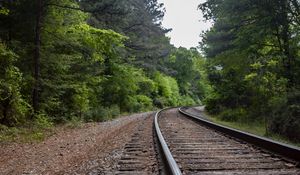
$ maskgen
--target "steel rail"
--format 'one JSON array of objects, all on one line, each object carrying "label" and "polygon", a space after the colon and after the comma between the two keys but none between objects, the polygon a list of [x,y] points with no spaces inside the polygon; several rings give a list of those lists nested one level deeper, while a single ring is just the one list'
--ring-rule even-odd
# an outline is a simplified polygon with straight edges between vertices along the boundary
[{"label": "steel rail", "polygon": [[275,141],[270,139],[245,132],[235,129],[230,128],[219,124],[214,123],[205,119],[199,117],[193,114],[190,114],[182,109],[187,107],[182,107],[178,109],[180,113],[193,119],[211,128],[239,139],[247,142],[271,152],[278,154],[294,161],[298,162],[298,165],[300,165],[300,149],[297,147],[293,146],[283,143]]},{"label": "steel rail", "polygon": [[182,174],[175,160],[172,155],[168,146],[163,136],[159,127],[158,120],[159,114],[163,111],[168,109],[170,108],[166,108],[166,109],[161,110],[156,113],[155,116],[154,122],[157,136],[165,157],[166,159],[171,172],[174,175],[180,175]]}]

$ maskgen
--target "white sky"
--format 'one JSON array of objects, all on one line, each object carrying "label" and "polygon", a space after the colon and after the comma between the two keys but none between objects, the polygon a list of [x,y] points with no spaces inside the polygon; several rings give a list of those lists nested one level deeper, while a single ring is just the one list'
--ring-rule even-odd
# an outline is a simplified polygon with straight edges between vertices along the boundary
[{"label": "white sky", "polygon": [[172,28],[173,30],[166,35],[171,37],[171,43],[178,47],[182,46],[187,48],[199,46],[198,42],[201,41],[200,35],[202,31],[210,28],[211,24],[210,22],[203,22],[204,19],[200,10],[196,10],[199,4],[205,2],[205,0],[157,0],[162,3],[163,2],[166,9],[166,13],[164,17],[163,24],[164,28]]}]

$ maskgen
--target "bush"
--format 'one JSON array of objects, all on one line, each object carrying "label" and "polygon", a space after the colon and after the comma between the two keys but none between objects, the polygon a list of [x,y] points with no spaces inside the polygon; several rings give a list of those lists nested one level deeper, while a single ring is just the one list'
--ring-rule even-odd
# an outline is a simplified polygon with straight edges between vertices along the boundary
[{"label": "bush", "polygon": [[157,71],[154,75],[154,80],[156,84],[157,90],[156,97],[157,97],[155,101],[154,102],[155,106],[177,106],[179,103],[180,97],[178,84],[176,80],[176,79],[158,72]]},{"label": "bush", "polygon": [[284,136],[293,141],[299,142],[300,140],[300,100],[299,102],[300,96],[300,90],[292,90],[288,95],[287,101],[282,101],[283,103],[273,115],[269,122],[269,125],[268,130],[272,133],[278,134],[282,136]]},{"label": "bush", "polygon": [[72,102],[74,110],[75,112],[76,110],[76,115],[80,117],[81,118],[84,113],[88,111],[89,107],[89,96],[90,96],[89,92],[91,91],[87,86],[86,84],[82,84],[80,85],[76,85],[72,88],[74,88],[76,92],[72,97]]},{"label": "bush", "polygon": [[0,142],[4,141],[5,142],[23,142],[27,143],[34,142],[38,141],[38,142],[43,140],[52,133],[51,126],[52,128],[53,124],[46,115],[42,114],[38,114],[40,115],[36,115],[34,120],[30,122],[28,121],[21,126],[15,127],[9,127],[0,124]]},{"label": "bush", "polygon": [[233,122],[239,122],[243,121],[246,117],[246,111],[242,108],[238,108],[236,109],[228,109],[223,111],[219,116],[221,120]]},{"label": "bush", "polygon": [[220,103],[220,101],[217,97],[213,96],[215,97],[209,97],[204,100],[205,105],[205,109],[211,114],[215,115],[220,113],[222,109],[222,107]]},{"label": "bush", "polygon": [[120,107],[118,105],[114,105],[109,108],[109,112],[111,117],[114,118],[120,115],[121,114],[120,109]]},{"label": "bush", "polygon": [[130,113],[134,112],[138,112],[139,110],[139,106],[140,106],[137,101],[137,99],[131,96],[128,96],[124,101],[123,105],[122,106],[122,111],[130,112]]},{"label": "bush", "polygon": [[183,95],[185,96],[181,96],[180,103],[180,105],[186,106],[190,106],[195,105],[195,102],[192,97],[191,97],[187,95]]},{"label": "bush", "polygon": [[161,109],[167,106],[168,106],[168,100],[164,97],[157,97],[159,98],[155,98],[153,101],[154,106],[155,106]]},{"label": "bush", "polygon": [[77,128],[81,126],[83,121],[82,121],[81,117],[74,116],[68,121],[67,122],[66,126],[70,128]]},{"label": "bush", "polygon": [[138,95],[134,97],[136,98],[139,108],[139,111],[145,111],[149,110],[153,107],[152,104],[152,99],[149,98],[149,97],[142,95]]},{"label": "bush", "polygon": [[[270,121],[270,124],[268,129],[271,133],[276,134],[280,134],[278,135],[284,136],[288,138],[293,141],[299,142],[300,140],[300,120],[299,118],[300,110],[299,106],[295,108],[294,107],[290,107],[289,110],[291,110],[291,114],[290,112],[277,116]],[[298,116],[291,115],[294,113],[298,113]]]},{"label": "bush", "polygon": [[49,117],[44,114],[39,114],[35,116],[34,125],[36,127],[40,129],[47,129],[52,127],[53,125],[54,124],[50,121]]},{"label": "bush", "polygon": [[109,119],[110,119],[109,112],[110,111],[106,110],[108,109],[101,106],[100,107],[92,109],[92,110],[88,112],[88,113],[85,117],[85,121],[90,122],[100,122],[105,121]]},{"label": "bush", "polygon": [[84,119],[87,122],[101,122],[110,120],[114,118],[115,117],[120,115],[120,110],[119,106],[115,105],[114,105],[110,107],[105,107],[101,106],[92,110],[88,112]]}]

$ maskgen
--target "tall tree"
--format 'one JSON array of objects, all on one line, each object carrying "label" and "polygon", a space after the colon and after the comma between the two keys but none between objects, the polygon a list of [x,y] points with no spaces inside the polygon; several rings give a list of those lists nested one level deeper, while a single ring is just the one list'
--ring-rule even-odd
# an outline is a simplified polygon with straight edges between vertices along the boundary
[{"label": "tall tree", "polygon": [[42,23],[43,7],[44,5],[43,0],[37,0],[36,3],[37,3],[36,8],[36,15],[35,34],[35,45],[34,64],[34,78],[33,93],[32,98],[33,108],[35,113],[38,112],[39,106],[39,98],[40,80],[40,59],[41,41],[41,33]]},{"label": "tall tree", "polygon": [[[298,73],[299,61],[298,45],[299,39],[299,14],[297,10],[299,6],[299,1],[290,0],[260,1],[236,1],[232,0],[224,1],[209,0],[199,6],[208,20],[213,20],[214,24],[213,28],[205,33],[202,45],[204,51],[209,59],[210,65],[209,71],[209,76],[215,90],[215,95],[209,101],[207,106],[211,111],[220,112],[225,110],[224,115],[230,113],[225,111],[228,110],[235,114],[230,116],[235,120],[237,116],[243,116],[251,120],[266,120],[267,130],[275,132],[272,128],[276,120],[276,116],[281,116],[278,118],[296,118],[291,113],[286,116],[276,113],[278,106],[289,108],[289,93],[298,91],[299,82],[295,77]],[[286,119],[287,126],[291,122]],[[300,132],[296,128],[294,132]]]},{"label": "tall tree", "polygon": [[160,60],[166,59],[170,53],[171,47],[169,39],[165,37],[165,33],[170,31],[161,27],[161,20],[164,15],[164,11],[163,4],[159,3],[155,0],[132,0],[119,2],[115,0],[108,0],[100,1],[86,0],[81,2],[83,8],[92,12],[92,15],[88,22],[93,26],[99,28],[110,28],[130,38],[125,43],[127,48],[124,53],[125,57],[125,61],[133,63],[141,67],[152,70],[157,68],[162,69],[159,65]]}]

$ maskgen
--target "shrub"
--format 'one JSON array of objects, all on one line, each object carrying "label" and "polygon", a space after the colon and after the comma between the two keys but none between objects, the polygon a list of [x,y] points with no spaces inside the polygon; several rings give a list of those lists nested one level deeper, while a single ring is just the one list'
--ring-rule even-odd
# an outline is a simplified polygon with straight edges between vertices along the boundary
[{"label": "shrub", "polygon": [[109,108],[109,112],[111,117],[114,118],[120,115],[121,111],[120,113],[120,107],[117,105],[113,105]]},{"label": "shrub", "polygon": [[83,115],[83,113],[87,112],[89,107],[89,95],[90,89],[84,84],[80,85],[74,86],[74,88],[76,92],[72,97],[73,103],[72,102],[75,111],[76,111],[78,117],[79,115],[80,119]]},{"label": "shrub", "polygon": [[219,100],[216,96],[212,97],[209,97],[204,100],[205,105],[205,109],[211,114],[216,115],[214,114],[219,114],[221,112],[222,108],[222,107]]},{"label": "shrub", "polygon": [[157,93],[156,95],[157,97],[154,102],[155,106],[164,106],[162,107],[169,106],[177,106],[179,103],[180,98],[179,89],[177,81],[173,78],[169,76],[167,76],[161,73],[157,72],[154,75],[154,80],[156,84],[157,89]]},{"label": "shrub", "polygon": [[163,108],[167,106],[168,104],[167,99],[164,97],[158,97],[154,99],[153,102],[154,106],[158,107],[159,108]]},{"label": "shrub", "polygon": [[219,116],[221,120],[233,122],[239,122],[243,121],[246,117],[246,111],[242,108],[237,108],[235,109],[228,109],[223,111]]},{"label": "shrub", "polygon": [[83,121],[82,120],[80,117],[74,116],[72,117],[71,118],[69,121],[68,120],[66,126],[70,128],[77,128],[81,126]]},{"label": "shrub", "polygon": [[282,136],[284,136],[290,139],[290,140],[299,142],[300,140],[300,100],[299,102],[300,96],[300,90],[292,90],[288,95],[287,101],[282,100],[282,103],[280,107],[276,111],[271,118],[269,122],[269,125],[268,130],[272,133],[278,134]]},{"label": "shrub", "polygon": [[44,114],[39,114],[35,116],[34,125],[36,127],[40,129],[47,129],[52,127],[53,125],[54,124],[50,121],[49,117]]},{"label": "shrub", "polygon": [[94,121],[95,122],[100,122],[110,119],[109,112],[105,107],[100,106],[98,107],[93,109],[89,111],[87,115],[85,117],[85,121],[90,122]]},{"label": "shrub", "polygon": [[148,97],[144,95],[139,95],[135,96],[136,99],[138,104],[139,104],[140,109],[139,110],[139,111],[143,111],[150,110],[152,107],[152,99],[151,99]]},{"label": "shrub", "polygon": [[113,105],[110,107],[105,107],[101,106],[97,108],[95,108],[89,111],[85,116],[84,120],[87,122],[101,122],[110,120],[115,117],[120,115],[120,107],[117,105]]},{"label": "shrub", "polygon": [[195,105],[195,102],[192,97],[191,97],[187,95],[183,95],[185,96],[181,96],[180,103],[180,105],[187,106]]}]

